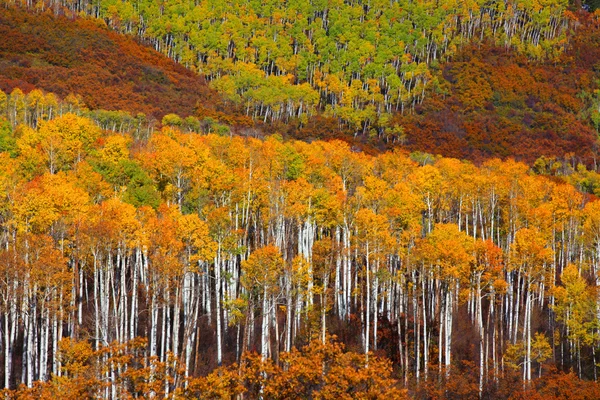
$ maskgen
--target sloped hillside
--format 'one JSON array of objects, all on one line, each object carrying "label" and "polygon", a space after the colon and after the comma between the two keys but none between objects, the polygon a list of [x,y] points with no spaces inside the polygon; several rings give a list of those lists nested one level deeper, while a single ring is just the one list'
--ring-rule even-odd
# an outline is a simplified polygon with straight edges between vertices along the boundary
[{"label": "sloped hillside", "polygon": [[185,116],[195,114],[197,105],[215,112],[224,109],[220,96],[213,90],[209,88],[203,78],[155,51],[139,44],[130,38],[110,31],[100,20],[91,19],[56,17],[50,13],[36,14],[13,8],[4,8],[0,15],[0,89],[8,93],[17,87],[26,92],[36,87],[65,98],[70,93],[81,95],[87,106],[93,109],[119,110],[128,111],[133,114],[142,113],[159,120],[167,113],[175,113]]},{"label": "sloped hillside", "polygon": [[[333,71],[320,74],[319,94],[312,97],[314,106],[309,113],[308,104],[287,89],[280,93],[276,81],[287,78],[252,59],[245,62],[231,51],[236,71],[229,71],[226,55],[208,57],[195,67],[179,56],[173,43],[165,53],[182,62],[178,65],[165,56],[107,28],[101,19],[56,17],[49,11],[38,14],[9,7],[0,15],[0,36],[7,39],[0,44],[0,89],[9,94],[15,86],[27,91],[37,87],[64,97],[70,93],[81,94],[89,107],[143,113],[160,120],[167,113],[215,117],[228,124],[259,124],[258,133],[279,133],[286,137],[308,140],[337,138],[351,142],[355,147],[372,153],[400,145],[412,151],[421,151],[480,162],[491,157],[511,157],[530,163],[542,156],[559,158],[572,157],[591,167],[595,163],[597,130],[600,123],[599,71],[600,33],[598,15],[566,12],[560,17],[569,24],[546,50],[560,47],[566,49],[551,57],[547,55],[536,60],[524,38],[520,46],[507,46],[498,38],[469,34],[457,34],[451,57],[444,61],[431,59],[426,71],[430,84],[418,90],[422,95],[402,112],[391,99],[392,107],[378,107],[377,102],[391,90],[373,77],[372,86],[358,85],[376,59],[367,60],[360,79],[345,76],[336,87]],[[401,70],[414,78],[420,55],[400,60],[398,65],[412,66],[413,72]],[[133,34],[139,22],[126,29],[124,19],[117,25],[116,14],[108,20],[113,28]],[[185,68],[184,64],[201,71],[221,93],[209,87],[204,78]],[[152,42],[159,34],[151,29],[139,37]],[[343,104],[354,94],[365,100],[364,104]],[[203,27],[194,33],[206,40],[213,34]],[[260,54],[255,35],[262,35],[258,31],[247,37]],[[295,78],[287,83],[301,91],[301,79]],[[178,13],[165,8],[161,21]],[[249,97],[265,95],[266,103],[256,102]],[[109,11],[89,9],[86,13],[104,15]],[[54,8],[70,16],[76,10]],[[275,118],[276,113],[291,114],[291,118]],[[330,29],[323,34],[331,40],[335,39]],[[297,100],[282,100],[281,93]],[[159,42],[153,41],[155,47],[165,50]],[[177,27],[169,22],[172,35]],[[214,38],[228,37],[225,31]],[[406,82],[413,92],[417,86]],[[240,92],[240,83],[249,86]],[[211,27],[220,25],[211,19]],[[336,92],[346,100],[336,99]]]},{"label": "sloped hillside", "polygon": [[410,149],[442,154],[447,156],[481,161],[491,157],[512,157],[530,164],[542,155],[560,157],[571,154],[579,160],[589,164],[595,160],[598,117],[598,70],[592,61],[599,51],[587,43],[598,38],[598,31],[590,29],[580,36],[572,37],[572,48],[556,62],[533,62],[525,57],[501,48],[487,46],[466,48],[453,60],[443,65],[439,74],[439,89],[418,106],[414,114],[396,115],[395,122],[404,128],[404,142]]},{"label": "sloped hillside", "polygon": [[436,65],[452,56],[465,44],[486,39],[496,44],[513,48],[533,59],[553,59],[562,51],[570,17],[565,12],[568,0],[500,0],[448,1],[373,0],[365,1],[277,0],[257,1],[235,0],[224,2],[220,0],[158,2],[149,0],[129,1],[100,0],[86,1],[63,0],[59,1],[42,0],[36,3],[36,9],[51,8],[56,11],[100,17],[115,30],[139,38],[180,63],[205,75],[213,87],[230,100],[243,107],[250,116],[265,122],[298,120],[302,122],[318,113],[337,118],[356,135],[394,135],[394,127],[389,125],[390,113],[413,108],[422,101],[433,83]]}]

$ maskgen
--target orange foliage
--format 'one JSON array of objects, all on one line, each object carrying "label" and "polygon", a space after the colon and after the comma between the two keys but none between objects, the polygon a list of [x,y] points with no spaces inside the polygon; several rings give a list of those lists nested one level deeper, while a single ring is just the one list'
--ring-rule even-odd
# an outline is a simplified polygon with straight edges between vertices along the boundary
[{"label": "orange foliage", "polygon": [[[0,16],[0,35],[3,39],[0,43],[0,89],[9,94],[17,86],[27,93],[37,87],[52,92],[63,98],[72,93],[80,94],[89,108],[127,111],[133,114],[142,113],[159,121],[166,114],[195,115],[197,105],[212,115],[232,115],[230,105],[226,106],[214,90],[209,88],[203,78],[149,48],[139,44],[129,37],[112,32],[98,20],[79,18],[72,20],[65,17],[54,17],[50,11],[42,14],[31,13],[10,7],[4,8]],[[237,117],[231,117],[228,123],[238,123]]]},{"label": "orange foliage", "polygon": [[582,47],[597,55],[597,50],[592,50],[586,35],[597,37],[599,33],[588,24],[584,23],[586,34],[579,33],[572,37],[572,46],[558,62],[533,62],[513,51],[486,45],[478,47],[466,47],[450,62],[445,63],[439,77],[444,93],[431,95],[416,109],[416,113],[404,116],[396,115],[394,121],[405,128],[408,149],[422,151],[480,162],[491,157],[513,157],[518,160],[531,163],[542,155],[561,157],[572,152],[584,163],[591,164],[594,158],[596,133],[590,121],[581,113],[588,105],[588,101],[582,97],[582,92],[593,92],[598,75],[587,55],[583,54]]},{"label": "orange foliage", "polygon": [[370,356],[368,364],[364,355],[351,352],[344,352],[341,344],[333,342],[322,343],[314,340],[301,350],[294,349],[289,353],[282,353],[279,365],[270,360],[262,361],[260,355],[249,353],[244,356],[241,366],[234,365],[216,370],[204,378],[191,379],[190,386],[185,392],[185,398],[232,398],[242,393],[249,398],[282,399],[303,399],[307,398],[324,399],[402,399],[407,398],[407,391],[401,388],[401,382],[394,378],[390,360]]}]

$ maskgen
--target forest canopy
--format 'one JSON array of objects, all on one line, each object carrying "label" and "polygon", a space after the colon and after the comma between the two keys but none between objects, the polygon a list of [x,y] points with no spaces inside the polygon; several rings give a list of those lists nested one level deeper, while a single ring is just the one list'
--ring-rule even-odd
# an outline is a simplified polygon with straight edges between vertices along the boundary
[{"label": "forest canopy", "polygon": [[276,1],[53,1],[4,1],[0,22],[0,82],[0,353],[2,393],[7,398],[438,398],[598,398],[600,243],[600,179],[596,159],[600,116],[600,17],[566,1]]},{"label": "forest canopy", "polygon": [[[310,342],[329,346],[329,334],[336,334],[351,352],[328,356],[334,362],[380,372],[376,376],[346,379],[390,379],[380,390],[436,390],[430,379],[444,386],[461,376],[476,392],[499,393],[512,378],[528,382],[571,370],[579,378],[594,379],[597,369],[594,352],[597,347],[598,202],[599,174],[557,159],[552,171],[540,161],[534,169],[513,161],[489,160],[479,167],[465,161],[393,151],[374,156],[354,151],[344,142],[283,141],[276,134],[263,140],[183,131],[168,126],[146,138],[99,129],[93,120],[66,112],[36,126],[4,124],[2,140],[12,150],[2,153],[2,286],[4,387],[50,380],[52,386],[32,390],[58,390],[55,385],[78,385],[92,377],[98,386],[87,387],[97,396],[114,396],[122,391],[168,393],[188,390],[183,382],[235,361],[256,369],[254,381],[235,367],[206,378],[247,391],[268,389],[261,376],[285,376],[288,357],[319,357],[332,349],[294,351]],[[69,346],[85,346],[86,361],[65,361]],[[73,372],[76,365],[86,366],[86,374]],[[139,378],[149,386],[136,386]]]},{"label": "forest canopy", "polygon": [[186,67],[203,74],[224,97],[245,109],[247,114],[264,121],[287,121],[297,118],[304,122],[318,112],[341,119],[355,132],[383,134],[392,113],[412,109],[423,101],[428,89],[439,90],[436,70],[440,63],[451,58],[462,45],[477,40],[514,49],[535,60],[555,59],[564,51],[570,19],[577,20],[572,13],[565,13],[567,0],[537,1],[445,1],[439,6],[435,1],[390,1],[386,0],[328,1],[311,0],[231,1],[208,0],[195,2],[185,0],[164,2],[99,0],[86,2],[68,0],[60,2],[39,2],[37,9],[64,7],[72,13],[81,13],[102,19],[115,30],[137,37]]},{"label": "forest canopy", "polygon": [[[128,111],[132,118],[159,128],[164,117],[176,113],[182,121],[168,117],[166,123],[198,130],[197,124],[188,117],[228,126],[232,132],[255,136],[280,132],[286,138],[309,140],[336,138],[351,142],[353,146],[371,152],[401,146],[413,151],[421,151],[480,162],[493,157],[511,157],[531,164],[541,156],[562,158],[571,153],[590,168],[597,157],[596,137],[599,125],[598,98],[600,71],[597,66],[600,31],[597,14],[563,11],[556,33],[561,32],[551,46],[536,45],[545,51],[543,56],[531,55],[523,46],[501,40],[501,31],[509,25],[507,11],[496,15],[497,33],[490,33],[487,6],[481,6],[479,15],[473,11],[473,33],[468,33],[466,16],[445,10],[446,25],[456,16],[462,28],[449,29],[446,36],[457,45],[444,51],[430,44],[436,56],[402,56],[396,44],[389,50],[398,33],[383,27],[383,20],[411,26],[405,30],[416,34],[412,24],[422,24],[407,17],[400,21],[387,10],[402,3],[387,3],[378,17],[378,23],[366,29],[376,12],[373,7],[361,18],[344,21],[353,34],[374,29],[377,50],[392,58],[388,63],[382,55],[360,63],[360,74],[346,74],[352,55],[340,44],[326,46],[332,52],[324,63],[325,52],[312,44],[290,58],[297,61],[311,49],[316,79],[298,77],[300,65],[285,73],[261,64],[257,58],[240,61],[234,45],[231,56],[218,51],[208,58],[199,55],[199,47],[191,44],[191,37],[184,35],[183,46],[175,46],[180,40],[171,27],[172,49],[188,46],[197,53],[197,67],[177,57],[178,52],[158,43],[143,26],[166,23],[176,8],[169,2],[158,17],[148,20],[143,13],[149,6],[135,5],[130,31],[114,16],[104,15],[100,3],[42,2],[28,10],[8,5],[1,17],[1,34],[11,39],[0,44],[0,87],[7,95],[18,87],[25,95],[38,88],[64,99],[73,94],[91,110],[109,110],[113,115],[105,114],[106,125],[114,122],[119,111]],[[286,46],[292,24],[309,16],[297,13],[291,21],[260,17],[250,31],[230,29],[218,32],[222,40],[235,40],[238,33],[249,41],[255,55],[262,51],[254,36],[265,35],[259,24],[278,25],[272,52]],[[220,29],[234,19],[246,18],[248,13],[235,11],[243,5],[233,2],[220,9],[221,19],[212,18],[197,29],[188,23],[192,14],[178,15],[178,21],[197,36],[194,40],[208,40],[215,37],[209,26]],[[342,31],[331,28],[331,23],[353,8],[347,3],[329,3],[328,24],[318,43],[337,42]],[[403,111],[395,96],[390,79],[420,98],[406,103]],[[532,4],[523,4],[514,34],[525,28],[519,40],[530,41],[525,12]],[[176,64],[134,40],[151,45],[183,64]],[[415,67],[427,75],[429,84],[419,86]],[[428,11],[431,4],[413,1],[405,11],[418,6]],[[334,60],[347,60],[335,74],[330,70]],[[204,10],[197,18],[210,18],[204,11],[212,3],[203,1],[197,6]],[[219,61],[219,71],[212,74],[206,65]],[[326,5],[309,4],[317,15]],[[128,3],[120,1],[109,9],[124,7]],[[297,35],[307,35],[311,32],[297,29]],[[455,11],[469,5],[462,1]],[[129,37],[114,32],[127,30]],[[201,72],[200,77],[184,67]],[[262,95],[267,102],[252,99]],[[362,57],[363,49],[352,54]],[[318,39],[303,39],[306,44]],[[356,40],[368,41],[371,36]]]}]

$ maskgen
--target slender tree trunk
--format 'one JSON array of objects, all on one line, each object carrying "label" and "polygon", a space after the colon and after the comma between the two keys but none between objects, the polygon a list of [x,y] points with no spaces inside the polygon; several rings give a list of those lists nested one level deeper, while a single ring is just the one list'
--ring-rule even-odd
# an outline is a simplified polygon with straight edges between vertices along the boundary
[{"label": "slender tree trunk", "polygon": [[267,286],[265,285],[263,292],[262,317],[262,322],[261,345],[261,357],[264,362],[268,357],[268,351],[270,338],[269,337],[269,318],[270,314],[269,309],[269,304]]},{"label": "slender tree trunk", "polygon": [[221,245],[219,244],[217,255],[215,259],[215,294],[216,328],[217,352],[217,362],[218,366],[222,366],[222,338],[221,315]]},{"label": "slender tree trunk", "polygon": [[366,262],[365,274],[366,282],[366,300],[365,311],[366,315],[365,332],[365,354],[367,365],[368,363],[368,358],[370,339],[370,325],[371,303],[371,298],[370,275],[369,248],[369,244],[367,241],[366,248],[366,254],[365,252]]},{"label": "slender tree trunk", "polygon": [[9,318],[9,312],[7,311],[4,318],[4,380],[4,388],[9,390],[10,386],[11,371],[12,351],[12,344],[10,339]]}]

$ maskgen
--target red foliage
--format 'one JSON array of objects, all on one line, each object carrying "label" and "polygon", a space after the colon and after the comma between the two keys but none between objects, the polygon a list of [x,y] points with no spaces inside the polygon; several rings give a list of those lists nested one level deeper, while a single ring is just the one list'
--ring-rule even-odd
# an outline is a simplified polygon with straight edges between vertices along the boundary
[{"label": "red foliage", "polygon": [[[134,115],[140,112],[159,120],[167,113],[176,113],[183,116],[195,115],[197,105],[213,113],[232,114],[231,105],[227,105],[215,91],[209,88],[203,78],[155,51],[136,42],[129,37],[112,32],[98,20],[79,18],[72,20],[65,17],[56,17],[50,13],[36,14],[13,8],[4,8],[0,16],[0,89],[9,93],[17,86],[25,92],[38,88],[54,93],[63,98],[70,93],[81,95],[89,108],[128,111]],[[234,117],[231,122],[238,123]]]},{"label": "red foliage", "polygon": [[531,163],[542,155],[561,157],[568,153],[574,153],[584,163],[591,164],[594,157],[594,148],[596,133],[589,120],[582,112],[589,106],[581,96],[581,92],[593,93],[599,73],[598,62],[600,51],[594,44],[600,36],[600,29],[593,24],[584,21],[583,28],[571,37],[571,47],[558,61],[534,62],[512,51],[487,45],[466,48],[452,61],[445,64],[440,74],[441,86],[446,89],[446,94],[432,94],[418,107],[414,115],[396,116],[396,122],[405,127],[409,149],[429,152],[446,156],[468,159],[478,162],[491,157],[512,157],[518,160]]},{"label": "red foliage", "polygon": [[[557,61],[535,62],[512,51],[488,45],[466,48],[451,61],[442,64],[438,74],[440,93],[430,93],[413,113],[397,114],[391,123],[404,127],[406,147],[412,151],[422,151],[479,162],[492,157],[510,157],[530,163],[542,156],[562,158],[566,153],[574,153],[580,161],[590,166],[596,157],[596,133],[584,111],[590,106],[581,93],[593,93],[600,78],[600,24],[596,18],[582,13],[576,30],[570,33],[570,49]],[[254,126],[254,122],[208,87],[203,78],[126,36],[111,32],[103,23],[93,19],[56,17],[50,13],[36,14],[8,7],[0,15],[0,88],[9,93],[17,86],[27,93],[37,87],[64,97],[71,93],[80,94],[90,108],[128,111],[133,114],[140,112],[159,120],[168,113],[209,117],[240,128],[234,132],[252,131],[251,135],[274,133],[309,141],[317,139],[341,139],[366,152],[375,152],[389,146],[365,135],[353,136],[353,132],[336,119],[317,115],[300,124],[256,124],[261,132],[245,128]]]}]

